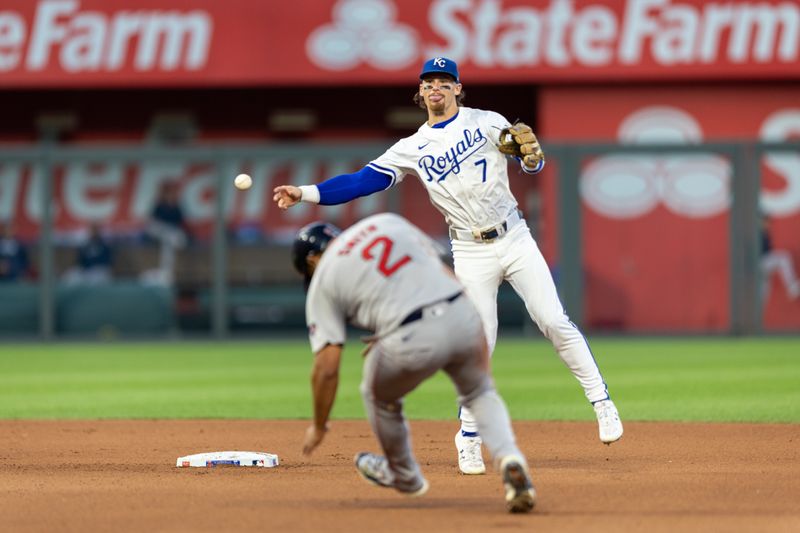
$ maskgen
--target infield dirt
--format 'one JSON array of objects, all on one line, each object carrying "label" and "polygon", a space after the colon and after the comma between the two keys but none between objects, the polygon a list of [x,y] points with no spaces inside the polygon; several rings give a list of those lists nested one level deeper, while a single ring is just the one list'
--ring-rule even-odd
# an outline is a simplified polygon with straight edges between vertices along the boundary
[{"label": "infield dirt", "polygon": [[[531,515],[510,515],[505,512],[500,477],[492,470],[485,476],[459,476],[453,443],[455,422],[411,421],[415,452],[432,487],[426,498],[415,500],[364,483],[352,467],[355,452],[379,450],[365,421],[335,421],[324,443],[310,459],[299,453],[307,421],[157,421],[0,421],[0,531],[46,531],[219,531],[346,532],[431,531],[437,532],[534,531],[540,532],[633,531],[661,532],[688,531],[800,531],[800,425],[661,423],[626,423],[624,439],[608,447],[598,442],[594,423],[514,422],[519,442],[530,461],[539,501]],[[254,450],[279,454],[281,466],[271,469],[229,467],[201,469],[179,469],[174,466],[177,456],[216,450]]]}]

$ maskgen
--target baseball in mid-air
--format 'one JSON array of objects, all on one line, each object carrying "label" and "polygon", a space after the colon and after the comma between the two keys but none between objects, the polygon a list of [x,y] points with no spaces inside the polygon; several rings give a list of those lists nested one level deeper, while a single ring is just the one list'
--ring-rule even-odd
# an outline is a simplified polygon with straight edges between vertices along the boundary
[{"label": "baseball in mid-air", "polygon": [[234,184],[237,189],[242,190],[246,190],[251,187],[253,182],[251,176],[243,173],[236,176],[234,180]]}]

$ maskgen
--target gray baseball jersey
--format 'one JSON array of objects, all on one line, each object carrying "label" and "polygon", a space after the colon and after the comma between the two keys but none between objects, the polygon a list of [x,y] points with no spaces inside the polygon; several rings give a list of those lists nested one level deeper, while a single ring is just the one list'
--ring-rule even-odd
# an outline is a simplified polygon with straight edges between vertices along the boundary
[{"label": "gray baseball jersey", "polygon": [[312,350],[316,353],[327,344],[345,344],[347,323],[372,331],[379,337],[397,328],[405,317],[420,307],[446,298],[462,290],[462,285],[447,273],[435,250],[433,241],[413,225],[398,215],[384,213],[369,217],[352,226],[331,242],[321,259],[313,275],[306,300],[306,315]]},{"label": "gray baseball jersey", "polygon": [[496,112],[464,107],[460,107],[456,118],[444,128],[434,128],[425,123],[412,135],[398,141],[382,155],[367,165],[392,177],[392,185],[401,181],[406,174],[416,174],[429,193],[431,202],[444,216],[449,226],[466,229],[488,227],[504,221],[517,207],[517,202],[510,189],[507,168],[507,157],[496,148],[502,128],[510,126],[509,121]]}]

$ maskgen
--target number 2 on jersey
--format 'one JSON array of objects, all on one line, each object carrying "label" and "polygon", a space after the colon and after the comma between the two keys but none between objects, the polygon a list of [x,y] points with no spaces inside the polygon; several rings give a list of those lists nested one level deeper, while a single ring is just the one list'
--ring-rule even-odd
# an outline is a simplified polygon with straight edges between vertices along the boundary
[{"label": "number 2 on jersey", "polygon": [[379,236],[372,240],[362,251],[362,257],[367,260],[371,260],[375,257],[372,253],[372,249],[378,246],[382,245],[382,249],[378,263],[378,269],[385,277],[389,277],[406,264],[412,260],[408,254],[403,256],[391,264],[389,263],[392,250],[394,243],[391,239],[385,236]]}]

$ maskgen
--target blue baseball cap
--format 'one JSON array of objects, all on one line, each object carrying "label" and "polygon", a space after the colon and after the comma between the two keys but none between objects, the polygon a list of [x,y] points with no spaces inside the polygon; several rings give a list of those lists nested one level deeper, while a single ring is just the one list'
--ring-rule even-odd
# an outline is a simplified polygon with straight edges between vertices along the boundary
[{"label": "blue baseball cap", "polygon": [[456,62],[450,59],[442,57],[434,57],[424,63],[420,76],[421,79],[428,74],[440,73],[449,75],[455,79],[456,83],[460,83],[458,70]]}]

